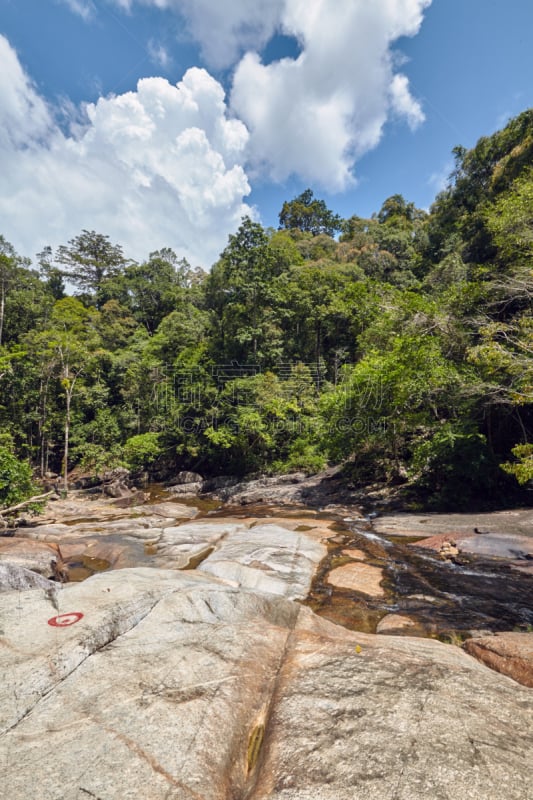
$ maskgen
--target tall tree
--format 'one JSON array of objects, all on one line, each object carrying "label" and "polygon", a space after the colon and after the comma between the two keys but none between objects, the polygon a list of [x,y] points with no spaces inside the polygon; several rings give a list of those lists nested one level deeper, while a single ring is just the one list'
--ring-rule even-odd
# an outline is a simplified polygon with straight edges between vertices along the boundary
[{"label": "tall tree", "polygon": [[17,255],[12,245],[6,241],[4,237],[0,235],[0,346],[2,345],[3,339],[6,300],[8,291],[14,279],[17,265]]},{"label": "tall tree", "polygon": [[102,300],[101,293],[103,284],[105,280],[120,273],[127,263],[120,245],[115,245],[111,243],[108,236],[91,231],[83,230],[81,234],[69,241],[68,246],[62,245],[58,248],[56,255],[56,261],[67,268],[62,270],[62,274],[84,292],[93,296],[97,306],[101,305]]},{"label": "tall tree", "polygon": [[315,198],[312,189],[307,189],[292,201],[284,202],[279,217],[279,229],[296,229],[316,235],[323,234],[333,236],[335,232],[341,230],[342,222],[340,216],[335,214],[326,206],[325,201]]}]

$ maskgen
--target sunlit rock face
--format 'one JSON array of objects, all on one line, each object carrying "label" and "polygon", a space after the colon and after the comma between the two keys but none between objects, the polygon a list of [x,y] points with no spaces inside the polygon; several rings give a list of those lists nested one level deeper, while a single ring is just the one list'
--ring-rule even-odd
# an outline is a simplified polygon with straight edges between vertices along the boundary
[{"label": "sunlit rock face", "polygon": [[317,617],[311,610],[281,596],[248,590],[199,571],[139,569],[109,571],[57,590],[55,596],[42,587],[3,594],[0,702],[0,754],[6,798],[34,797],[37,779],[41,796],[78,799],[87,796],[186,800],[236,797],[311,800],[351,800],[359,794],[378,799],[497,797],[501,786],[510,800],[527,800],[533,739],[530,723],[533,704],[531,691],[485,667],[457,648],[421,638],[377,636],[351,632]]}]

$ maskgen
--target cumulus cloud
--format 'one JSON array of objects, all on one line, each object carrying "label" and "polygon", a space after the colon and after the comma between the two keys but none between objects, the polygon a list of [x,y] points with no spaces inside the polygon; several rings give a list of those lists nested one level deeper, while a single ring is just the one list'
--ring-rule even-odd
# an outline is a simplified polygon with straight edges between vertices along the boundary
[{"label": "cumulus cloud", "polygon": [[[411,94],[407,77],[400,72],[401,60],[391,47],[401,36],[414,36],[418,31],[431,0],[254,0],[148,0],[114,0],[119,4],[131,8],[136,4],[152,5],[184,16],[208,63],[216,67],[236,65],[231,96],[231,107],[250,129],[250,155],[253,165],[280,182],[293,174],[332,190],[341,190],[353,183],[353,169],[358,158],[379,143],[386,121],[391,117],[403,118],[413,130],[424,121],[421,105]],[[298,58],[286,58],[264,65],[259,54],[276,32],[294,37],[300,44],[301,52]]]},{"label": "cumulus cloud", "polygon": [[195,264],[210,266],[226,243],[228,233],[235,230],[243,214],[251,212],[242,199],[251,191],[241,162],[249,136],[242,122],[228,117],[223,87],[203,69],[190,69],[176,86],[161,78],[140,79],[135,92],[101,99],[86,107],[86,124],[69,135],[63,132],[22,68],[16,54],[6,39],[0,36],[0,69],[3,79],[0,85],[0,217],[4,223],[2,232],[23,255],[33,255],[46,244],[57,246],[78,234],[83,228],[94,229],[122,245],[129,256],[142,259],[152,250],[168,245]]},{"label": "cumulus cloud", "polygon": [[[206,0],[113,0],[120,7],[130,12],[135,4],[155,7],[177,13],[185,19],[190,34],[200,45],[203,59],[210,67],[221,68],[232,66],[246,50],[260,50],[268,41],[278,26],[283,9],[285,0]],[[73,3],[80,0],[68,0]]]},{"label": "cumulus cloud", "polygon": [[251,135],[251,155],[255,162],[263,165],[276,180],[283,180],[292,174],[334,190],[344,189],[353,181],[352,172],[356,159],[378,144],[385,124],[391,113],[404,117],[413,129],[425,119],[420,104],[411,96],[407,76],[395,72],[391,45],[398,37],[416,35],[422,21],[423,11],[432,0],[382,0],[370,3],[366,0],[287,0],[281,22],[284,32],[297,38],[303,50],[297,59],[283,59],[265,66],[257,53],[247,53],[236,69],[231,97],[232,107],[249,128]]}]

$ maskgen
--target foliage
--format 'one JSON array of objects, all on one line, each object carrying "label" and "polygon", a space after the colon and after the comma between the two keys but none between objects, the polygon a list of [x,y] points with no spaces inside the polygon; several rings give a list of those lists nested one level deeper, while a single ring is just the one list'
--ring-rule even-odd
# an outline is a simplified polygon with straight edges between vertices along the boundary
[{"label": "foliage", "polygon": [[65,266],[60,273],[77,286],[84,292],[88,292],[100,303],[100,294],[105,280],[116,275],[122,270],[126,263],[121,247],[110,242],[109,237],[92,231],[83,230],[81,234],[69,241],[68,246],[62,245],[58,248],[55,258],[58,263]]},{"label": "foliage", "polygon": [[498,497],[497,488],[501,478],[497,465],[484,436],[479,433],[466,430],[455,423],[448,423],[436,430],[429,439],[418,444],[414,449],[411,468],[415,478],[414,485],[425,496],[428,507],[455,510],[468,510],[473,507],[490,506],[491,500]]},{"label": "foliage", "polygon": [[4,446],[0,446],[0,508],[14,505],[33,495],[35,490],[32,481],[32,471],[30,465],[17,459],[10,449]]},{"label": "foliage", "polygon": [[124,460],[134,468],[158,472],[192,469],[212,474],[317,471],[327,463],[346,461],[354,482],[396,481],[427,505],[468,506],[511,496],[530,480],[533,431],[533,170],[533,111],[527,111],[471,149],[455,147],[455,169],[428,214],[397,193],[386,199],[375,215],[341,220],[309,189],[282,206],[279,231],[268,229],[245,217],[208,275],[166,247],[130,263],[107,236],[86,229],[55,253],[47,246],[38,256],[38,272],[0,237],[0,445],[40,473],[67,471],[78,465],[97,472]]},{"label": "foliage", "polygon": [[512,448],[512,454],[518,459],[514,462],[501,464],[502,468],[509,474],[514,476],[520,485],[524,485],[533,481],[533,444],[520,444]]},{"label": "foliage", "polygon": [[127,464],[131,469],[136,470],[145,469],[153,464],[161,454],[161,448],[158,434],[154,433],[144,433],[132,437],[127,440],[124,446],[124,457]]},{"label": "foliage", "polygon": [[291,201],[284,203],[279,216],[280,229],[298,230],[311,233],[312,235],[325,234],[332,237],[335,232],[341,229],[342,221],[340,217],[328,209],[324,201],[316,199],[311,189],[307,189]]}]

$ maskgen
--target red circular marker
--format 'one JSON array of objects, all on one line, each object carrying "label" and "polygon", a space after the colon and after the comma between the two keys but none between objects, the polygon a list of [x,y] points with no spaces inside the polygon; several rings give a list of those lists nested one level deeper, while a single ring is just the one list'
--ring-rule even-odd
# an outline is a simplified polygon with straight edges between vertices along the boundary
[{"label": "red circular marker", "polygon": [[84,617],[83,613],[79,612],[71,612],[73,613],[64,614],[54,617],[48,620],[48,625],[55,627],[66,627],[76,623]]}]

